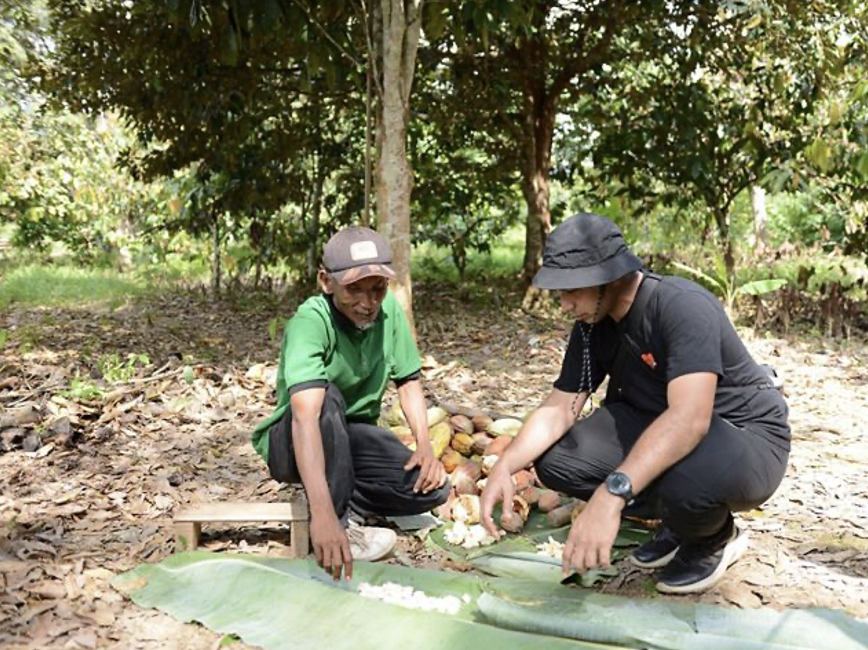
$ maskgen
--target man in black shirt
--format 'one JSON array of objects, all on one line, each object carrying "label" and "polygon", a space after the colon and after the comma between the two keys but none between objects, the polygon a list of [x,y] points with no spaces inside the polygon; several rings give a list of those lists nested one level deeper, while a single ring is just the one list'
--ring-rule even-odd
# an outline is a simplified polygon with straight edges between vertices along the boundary
[{"label": "man in black shirt", "polygon": [[[715,297],[693,282],[675,277],[660,277],[648,272],[627,247],[618,228],[604,217],[583,212],[568,219],[548,236],[542,268],[534,279],[536,287],[559,291],[563,309],[576,319],[560,373],[549,396],[530,418],[489,475],[481,502],[483,521],[492,534],[498,535],[490,514],[496,502],[512,503],[511,474],[533,461],[543,484],[589,502],[572,526],[564,551],[564,570],[608,566],[622,511],[661,518],[662,522],[653,539],[637,549],[630,559],[642,568],[662,567],[656,587],[666,593],[692,593],[712,587],[745,550],[748,536],[736,526],[731,512],[756,508],[773,494],[785,474],[790,441],[786,404],[767,371],[753,360]],[[577,420],[586,401],[608,375],[605,404],[586,419]]]}]

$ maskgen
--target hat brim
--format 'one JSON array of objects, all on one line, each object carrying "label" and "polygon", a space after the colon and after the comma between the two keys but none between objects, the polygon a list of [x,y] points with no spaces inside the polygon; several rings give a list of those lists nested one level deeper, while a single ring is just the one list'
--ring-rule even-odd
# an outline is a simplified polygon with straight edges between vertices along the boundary
[{"label": "hat brim", "polygon": [[347,285],[368,277],[375,276],[384,277],[388,279],[395,279],[396,275],[390,266],[385,264],[367,264],[340,271],[331,273],[332,277],[341,285]]},{"label": "hat brim", "polygon": [[532,284],[540,289],[555,290],[569,290],[602,285],[616,280],[631,272],[641,269],[644,265],[641,260],[630,252],[624,252],[599,264],[589,267],[569,269],[542,266],[533,279]]}]

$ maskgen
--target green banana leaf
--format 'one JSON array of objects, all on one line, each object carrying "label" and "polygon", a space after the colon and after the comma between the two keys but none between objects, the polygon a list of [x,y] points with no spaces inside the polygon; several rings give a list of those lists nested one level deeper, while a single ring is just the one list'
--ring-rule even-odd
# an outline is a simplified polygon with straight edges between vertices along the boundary
[{"label": "green banana leaf", "polygon": [[[353,581],[335,582],[311,561],[196,552],[172,556],[159,565],[144,565],[116,578],[113,584],[140,605],[160,609],[183,621],[199,621],[216,632],[235,634],[248,643],[271,650],[416,649],[479,650],[485,648],[580,650],[595,648],[677,650],[863,650],[868,649],[868,624],[834,610],[735,610],[686,602],[635,600],[529,579],[482,578],[472,575],[356,562]],[[456,615],[409,609],[367,598],[356,593],[361,582],[377,585],[392,582],[424,591],[428,596],[465,598]]]},{"label": "green banana leaf", "polygon": [[472,565],[487,574],[500,577],[530,579],[556,584],[576,583],[584,587],[590,587],[602,580],[618,575],[618,569],[614,566],[598,569],[593,569],[581,574],[574,573],[569,576],[565,577],[562,570],[562,562],[558,559],[537,553],[517,552],[492,552],[475,557],[469,561]]},{"label": "green banana leaf", "polygon": [[[356,562],[353,581],[335,582],[312,561],[265,558],[237,555],[194,552],[172,556],[159,565],[143,565],[114,579],[113,586],[129,595],[139,606],[157,608],[184,622],[197,621],[218,633],[235,634],[245,642],[271,650],[408,650],[507,648],[511,650],[599,650],[599,646],[576,640],[545,637],[483,624],[476,605],[483,583],[475,576]],[[409,609],[364,597],[355,592],[361,582],[378,585],[389,581],[423,590],[428,596],[470,596],[456,615]]]},{"label": "green banana leaf", "polygon": [[[489,546],[468,549],[450,544],[444,537],[454,524],[448,523],[432,531],[428,537],[428,542],[455,560],[468,562],[485,555],[523,552],[534,553],[538,544],[548,541],[549,537],[561,543],[565,542],[570,530],[570,524],[559,527],[552,527],[544,513],[536,510],[531,513],[521,533],[508,535],[504,539]],[[615,551],[612,556],[614,560],[624,556],[616,549],[624,549],[643,543],[652,537],[653,532],[630,520],[624,520],[614,543]],[[493,514],[495,521],[499,520],[499,508],[496,508]]]},{"label": "green banana leaf", "polygon": [[638,601],[577,589],[557,587],[544,590],[525,583],[520,590],[495,583],[476,602],[486,620],[499,626],[546,635],[558,636],[631,647],[673,650],[840,650],[865,650],[868,646],[868,625],[847,616],[844,612],[831,610],[796,610],[778,611],[769,609],[743,610],[668,601]]}]

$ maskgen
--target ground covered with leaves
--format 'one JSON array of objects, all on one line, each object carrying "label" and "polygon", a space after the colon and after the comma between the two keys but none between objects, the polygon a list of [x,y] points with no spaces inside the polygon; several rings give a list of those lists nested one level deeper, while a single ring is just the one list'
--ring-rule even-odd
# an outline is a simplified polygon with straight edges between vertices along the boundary
[{"label": "ground covered with leaves", "polygon": [[[278,333],[297,300],[211,300],[194,292],[141,300],[119,308],[6,308],[0,315],[0,332],[6,333],[0,348],[0,646],[7,648],[210,648],[219,645],[222,637],[196,625],[184,625],[160,613],[135,607],[108,584],[112,577],[141,563],[159,561],[173,552],[171,515],[186,504],[213,501],[280,501],[290,494],[272,480],[249,444],[249,431],[273,408]],[[714,591],[695,598],[699,601],[741,607],[830,607],[868,618],[868,443],[862,433],[868,418],[868,347],[864,338],[838,342],[816,335],[766,336],[742,328],[742,333],[756,357],[775,366],[785,377],[794,441],[788,475],[775,497],[762,507],[738,518],[751,535],[751,549]],[[518,310],[518,297],[496,292],[466,295],[436,286],[422,286],[415,293],[420,346],[426,358],[425,385],[429,400],[519,416],[539,403],[556,377],[570,325],[555,314],[534,317]],[[204,548],[279,555],[286,550],[287,531],[278,527],[214,527],[203,529]],[[619,574],[599,589],[610,593],[654,597],[651,574],[622,561]],[[418,566],[452,565],[414,536],[405,536],[391,562]]]}]

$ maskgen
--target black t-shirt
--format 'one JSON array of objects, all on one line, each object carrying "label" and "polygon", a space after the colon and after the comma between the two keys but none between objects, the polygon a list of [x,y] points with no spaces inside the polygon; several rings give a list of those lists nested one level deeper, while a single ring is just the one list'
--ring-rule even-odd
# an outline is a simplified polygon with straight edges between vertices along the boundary
[{"label": "black t-shirt", "polygon": [[[646,277],[640,290],[646,291],[656,284],[640,320],[633,308],[618,324],[609,316],[593,327],[588,338],[589,325],[577,322],[574,326],[555,388],[567,392],[578,392],[590,388],[583,384],[584,339],[588,339],[592,393],[613,370],[619,376],[610,378],[618,387],[616,398],[627,402],[640,410],[660,414],[668,407],[667,384],[674,379],[690,373],[711,372],[719,376],[714,409],[720,416],[737,425],[772,419],[773,424],[787,411],[779,392],[772,388],[768,374],[750,355],[716,297],[692,281],[676,277],[665,277],[655,284]],[[616,370],[614,366],[618,350],[623,344],[632,351],[626,363]]]}]

